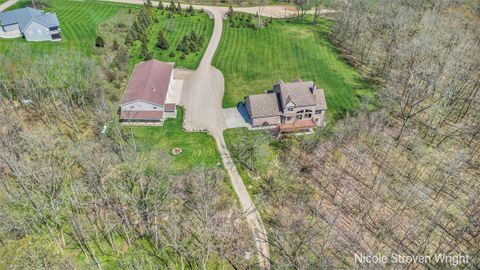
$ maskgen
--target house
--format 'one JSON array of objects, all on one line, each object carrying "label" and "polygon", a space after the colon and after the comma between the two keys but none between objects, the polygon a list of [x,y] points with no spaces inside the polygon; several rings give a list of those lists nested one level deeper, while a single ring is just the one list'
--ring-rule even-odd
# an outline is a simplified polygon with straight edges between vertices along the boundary
[{"label": "house", "polygon": [[262,94],[250,95],[245,98],[245,105],[250,118],[250,122],[253,128],[258,127],[275,128],[281,132],[308,130],[312,128],[325,125],[325,114],[327,106],[323,89],[318,89],[313,81],[305,81],[298,80],[287,84],[280,80],[273,85],[272,90]]},{"label": "house", "polygon": [[60,32],[61,32],[59,21],[55,13],[45,13],[42,11],[28,7],[24,8],[2,12],[0,14],[0,38],[14,38],[23,36],[28,41],[56,41],[61,40]]},{"label": "house", "polygon": [[165,103],[168,92],[171,91],[171,87],[173,79],[173,63],[167,63],[156,60],[152,60],[140,63],[135,66],[128,83],[120,105],[120,122],[125,124],[148,125],[163,125],[164,120],[168,118],[176,118],[176,105],[172,103]]}]

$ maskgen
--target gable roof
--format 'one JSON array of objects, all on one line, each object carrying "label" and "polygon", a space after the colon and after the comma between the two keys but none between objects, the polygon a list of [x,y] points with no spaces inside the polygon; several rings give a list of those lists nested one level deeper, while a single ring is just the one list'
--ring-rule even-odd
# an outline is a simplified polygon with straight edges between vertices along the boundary
[{"label": "gable roof", "polygon": [[7,25],[18,24],[21,31],[24,32],[24,31],[32,21],[36,21],[41,24],[47,27],[52,27],[59,26],[59,22],[57,17],[55,13],[44,13],[43,11],[35,9],[28,7],[22,8],[9,11],[1,12],[0,15],[0,23],[2,26]]},{"label": "gable roof", "polygon": [[48,13],[35,17],[34,17],[32,21],[35,21],[49,28],[53,27],[57,27],[60,24],[57,17],[55,13]]},{"label": "gable roof", "polygon": [[149,61],[140,63],[135,66],[120,104],[123,105],[135,101],[144,101],[159,105],[164,105],[170,82],[171,77],[173,70],[173,63],[167,63],[156,60],[151,60]]},{"label": "gable roof", "polygon": [[278,102],[278,98],[276,93],[266,93],[262,94],[252,95],[246,97],[247,106],[249,106],[252,118],[261,117],[279,116],[281,113]]},{"label": "gable roof", "polygon": [[313,94],[314,94],[316,106],[316,109],[325,110],[327,109],[327,105],[326,100],[323,89],[316,89]]},{"label": "gable roof", "polygon": [[283,101],[282,107],[287,105],[291,101],[297,106],[312,106],[316,104],[315,98],[312,92],[315,86],[313,81],[304,81],[298,80],[294,82],[286,83],[282,81],[277,82],[274,86],[274,88],[277,88],[282,98],[282,103]]}]

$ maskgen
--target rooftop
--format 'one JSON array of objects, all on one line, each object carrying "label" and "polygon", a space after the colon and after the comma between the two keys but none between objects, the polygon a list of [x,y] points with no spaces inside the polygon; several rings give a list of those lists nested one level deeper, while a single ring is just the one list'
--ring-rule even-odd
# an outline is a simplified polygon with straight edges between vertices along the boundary
[{"label": "rooftop", "polygon": [[47,27],[52,27],[59,26],[59,22],[57,17],[55,13],[44,13],[43,11],[28,7],[22,8],[4,12],[0,12],[0,24],[5,26],[6,25],[18,24],[22,32],[24,31],[27,26],[32,22],[30,21],[35,21]]},{"label": "rooftop", "polygon": [[144,120],[161,121],[163,118],[163,112],[161,111],[121,111],[120,118],[120,119],[125,120]]},{"label": "rooftop", "polygon": [[137,101],[143,101],[158,105],[163,105],[165,102],[173,70],[173,63],[167,63],[156,60],[152,60],[140,63],[135,66],[129,81],[125,92],[121,102],[122,105]]},{"label": "rooftop", "polygon": [[278,98],[276,93],[265,93],[263,94],[251,95],[246,98],[250,105],[251,114],[255,117],[262,117],[277,116],[281,114],[280,108],[278,102]]}]

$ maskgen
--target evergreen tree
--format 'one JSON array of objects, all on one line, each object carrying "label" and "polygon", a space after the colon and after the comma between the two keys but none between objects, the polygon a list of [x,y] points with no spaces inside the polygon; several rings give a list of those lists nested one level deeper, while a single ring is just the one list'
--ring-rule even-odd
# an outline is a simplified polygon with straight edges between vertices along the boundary
[{"label": "evergreen tree", "polygon": [[186,55],[183,51],[180,57],[180,59],[185,60],[186,59]]},{"label": "evergreen tree", "polygon": [[182,12],[182,9],[180,4],[178,1],[177,8],[177,12],[180,13]]},{"label": "evergreen tree", "polygon": [[169,44],[164,35],[163,31],[160,31],[156,45],[156,47],[157,47],[162,50],[166,50],[169,49]]},{"label": "evergreen tree", "polygon": [[147,0],[145,3],[146,7],[148,8],[152,8],[153,6],[151,0]]},{"label": "evergreen tree", "polygon": [[194,9],[192,5],[193,4],[190,4],[187,11],[188,11],[189,14],[193,14],[194,13]]},{"label": "evergreen tree", "polygon": [[164,10],[164,7],[162,1],[159,1],[157,8],[159,10]]},{"label": "evergreen tree", "polygon": [[134,39],[132,36],[131,31],[132,30],[130,30],[125,39],[124,43],[126,46],[130,46],[133,45]]},{"label": "evergreen tree", "polygon": [[176,49],[178,51],[184,52],[185,54],[189,54],[189,36],[187,35],[185,35],[182,39],[180,43],[178,45]]},{"label": "evergreen tree", "polygon": [[168,9],[173,12],[177,11],[176,10],[176,7],[174,2],[175,1],[171,0],[170,5]]},{"label": "evergreen tree", "polygon": [[103,38],[101,36],[97,36],[95,41],[95,45],[96,47],[103,48],[105,46],[105,42]]},{"label": "evergreen tree", "polygon": [[234,11],[232,6],[230,5],[227,13],[225,14],[229,17],[231,17],[233,15]]},{"label": "evergreen tree", "polygon": [[176,56],[177,55],[173,52],[175,51],[170,51],[169,56],[169,57],[173,57],[172,58]]},{"label": "evergreen tree", "polygon": [[151,60],[153,58],[151,54],[146,47],[142,46],[141,53],[140,52],[140,57],[146,61]]},{"label": "evergreen tree", "polygon": [[192,30],[191,35],[190,33],[189,39],[191,42],[196,43],[198,42],[198,39],[196,34],[195,31]]}]

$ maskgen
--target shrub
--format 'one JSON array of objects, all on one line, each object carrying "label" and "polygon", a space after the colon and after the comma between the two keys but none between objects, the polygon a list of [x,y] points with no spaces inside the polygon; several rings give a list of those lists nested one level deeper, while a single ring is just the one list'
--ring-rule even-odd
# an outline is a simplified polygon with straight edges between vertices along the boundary
[{"label": "shrub", "polygon": [[180,57],[180,59],[185,60],[186,59],[186,55],[183,51]]},{"label": "shrub", "polygon": [[118,40],[114,40],[112,46],[113,50],[115,50],[115,51],[119,49],[119,45],[117,41]]},{"label": "shrub", "polygon": [[166,50],[169,49],[169,44],[164,35],[163,31],[160,31],[156,45],[156,47],[157,47],[162,50]]},{"label": "shrub", "polygon": [[95,45],[96,47],[103,48],[105,46],[105,42],[103,38],[101,36],[97,36],[95,41]]},{"label": "shrub", "polygon": [[169,55],[168,56],[172,58],[176,56],[177,55],[173,52],[175,51],[170,51]]}]

